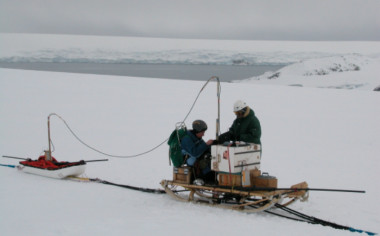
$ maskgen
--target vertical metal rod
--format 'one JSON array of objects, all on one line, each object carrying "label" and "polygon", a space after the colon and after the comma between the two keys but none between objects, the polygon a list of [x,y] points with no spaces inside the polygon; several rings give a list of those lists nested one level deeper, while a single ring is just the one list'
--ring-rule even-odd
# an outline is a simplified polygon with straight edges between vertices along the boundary
[{"label": "vertical metal rod", "polygon": [[48,150],[49,151],[45,152],[45,159],[49,161],[53,160],[52,159],[51,150],[51,143],[50,128],[50,116],[54,114],[50,114],[48,117]]},{"label": "vertical metal rod", "polygon": [[220,139],[219,138],[220,130],[220,81],[218,77],[216,76],[211,77],[217,80],[217,95],[218,111],[218,116],[216,122],[216,140]]}]

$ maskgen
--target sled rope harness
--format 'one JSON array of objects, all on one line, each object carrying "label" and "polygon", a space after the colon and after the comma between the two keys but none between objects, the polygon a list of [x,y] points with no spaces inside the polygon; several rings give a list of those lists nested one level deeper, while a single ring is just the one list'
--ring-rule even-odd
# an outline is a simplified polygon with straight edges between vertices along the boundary
[{"label": "sled rope harness", "polygon": [[[55,113],[51,113],[48,117],[50,118],[50,116],[55,116],[59,118],[65,125],[72,135],[81,143],[88,148],[103,155],[111,157],[120,158],[131,158],[140,156],[144,155],[153,151],[168,141],[169,137],[156,146],[144,152],[138,154],[132,155],[115,155],[104,152],[91,146],[82,140],[71,128],[68,124],[62,117]],[[214,76],[207,80],[207,81],[200,90],[187,114],[183,120],[182,123],[184,123],[190,114],[194,107],[200,95],[204,89],[211,80],[217,80],[218,83],[220,83],[219,78],[215,76]],[[218,98],[220,97],[220,93],[221,91],[220,87],[218,85]],[[49,141],[51,141],[50,137],[49,136]],[[220,102],[219,99],[218,102]]]}]

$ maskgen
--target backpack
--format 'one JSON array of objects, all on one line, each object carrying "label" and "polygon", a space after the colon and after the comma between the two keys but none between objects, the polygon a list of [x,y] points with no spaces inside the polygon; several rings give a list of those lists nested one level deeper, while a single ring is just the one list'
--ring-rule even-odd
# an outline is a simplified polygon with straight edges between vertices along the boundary
[{"label": "backpack", "polygon": [[169,157],[175,167],[180,167],[184,162],[184,158],[182,153],[181,142],[182,138],[186,136],[187,135],[187,131],[186,127],[183,123],[179,126],[176,126],[176,128],[171,134],[169,138],[167,143],[169,146]]}]

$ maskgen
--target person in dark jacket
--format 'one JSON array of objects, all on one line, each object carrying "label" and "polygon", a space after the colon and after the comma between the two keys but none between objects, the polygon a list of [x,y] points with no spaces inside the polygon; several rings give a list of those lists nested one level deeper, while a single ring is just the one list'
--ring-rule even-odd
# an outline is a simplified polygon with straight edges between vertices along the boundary
[{"label": "person in dark jacket", "polygon": [[203,176],[207,174],[211,171],[210,164],[210,160],[207,161],[207,155],[209,159],[209,157],[211,144],[213,144],[214,140],[209,139],[206,143],[202,138],[207,130],[207,125],[204,121],[200,120],[195,120],[192,124],[192,130],[188,130],[187,133],[181,140],[182,153],[188,156],[185,163],[189,166],[194,166],[198,162],[200,168]]},{"label": "person in dark jacket", "polygon": [[227,141],[232,141],[234,142],[239,141],[243,141],[249,143],[261,144],[261,126],[259,121],[254,112],[245,102],[239,100],[235,102],[233,110],[236,115],[236,118],[231,126],[228,131],[224,133],[219,136],[219,143],[223,143]]}]

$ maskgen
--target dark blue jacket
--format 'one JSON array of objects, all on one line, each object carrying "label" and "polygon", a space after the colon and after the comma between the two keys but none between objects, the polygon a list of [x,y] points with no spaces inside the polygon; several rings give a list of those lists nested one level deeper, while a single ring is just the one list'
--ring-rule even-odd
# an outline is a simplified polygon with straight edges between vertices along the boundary
[{"label": "dark blue jacket", "polygon": [[204,152],[210,149],[210,147],[206,144],[202,138],[198,138],[192,131],[193,130],[188,130],[186,136],[182,138],[181,143],[182,150],[184,150],[191,156],[193,156],[197,158],[201,156]]}]

